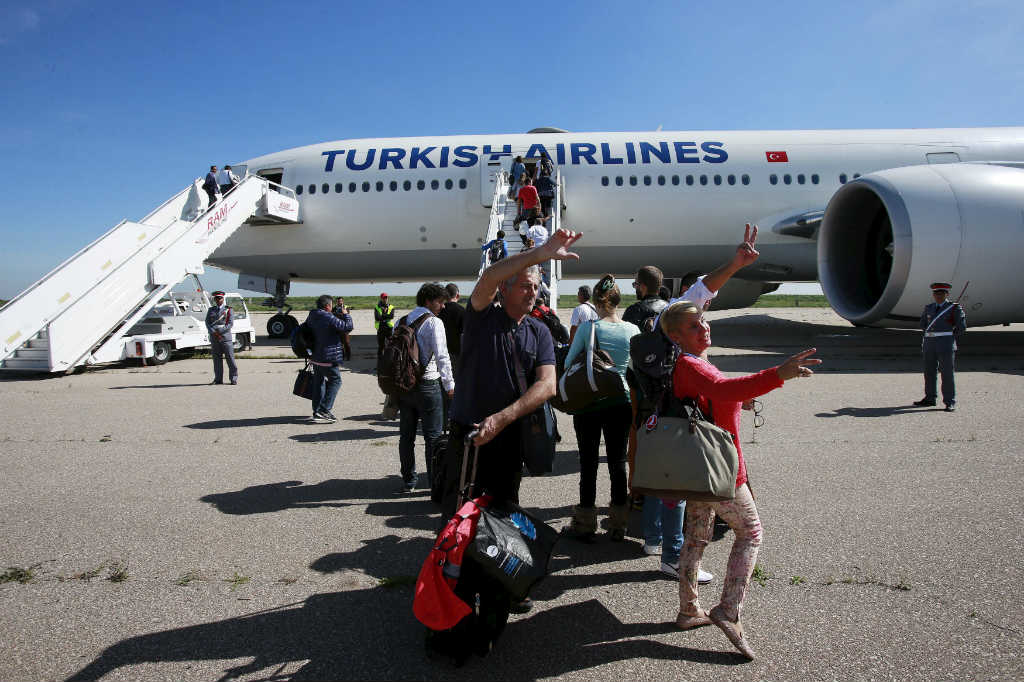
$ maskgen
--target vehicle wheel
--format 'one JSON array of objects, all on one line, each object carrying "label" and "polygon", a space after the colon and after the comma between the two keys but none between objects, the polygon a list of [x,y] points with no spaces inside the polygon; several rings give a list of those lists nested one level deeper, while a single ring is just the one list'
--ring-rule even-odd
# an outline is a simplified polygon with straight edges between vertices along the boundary
[{"label": "vehicle wheel", "polygon": [[290,315],[286,315],[287,322],[287,326],[286,337],[290,338],[292,333],[299,325],[298,320],[294,317]]},{"label": "vehicle wheel", "polygon": [[290,333],[288,319],[295,320],[290,316],[280,314],[276,314],[267,321],[267,333],[270,338],[287,338]]},{"label": "vehicle wheel", "polygon": [[244,350],[245,346],[245,343],[241,336],[236,335],[233,340],[232,346],[234,352],[238,352]]},{"label": "vehicle wheel", "polygon": [[156,342],[154,345],[154,353],[151,359],[152,365],[161,365],[166,363],[170,359],[172,349],[169,343],[165,342]]}]

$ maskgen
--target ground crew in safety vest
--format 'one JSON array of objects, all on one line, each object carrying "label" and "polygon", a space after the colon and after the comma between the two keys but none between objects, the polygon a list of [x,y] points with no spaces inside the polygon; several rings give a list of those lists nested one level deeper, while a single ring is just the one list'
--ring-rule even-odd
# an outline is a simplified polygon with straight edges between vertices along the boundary
[{"label": "ground crew in safety vest", "polygon": [[936,391],[937,369],[941,372],[942,397],[947,413],[956,410],[956,400],[954,378],[954,356],[957,349],[956,337],[965,331],[966,327],[965,315],[959,303],[946,301],[951,287],[949,283],[937,282],[930,285],[934,301],[924,307],[919,326],[923,331],[922,349],[924,361],[925,397],[921,400],[914,402],[914,406],[931,407],[936,405]]},{"label": "ground crew in safety vest", "polygon": [[394,325],[394,317],[395,307],[389,303],[387,293],[381,293],[379,301],[375,304],[374,309],[375,326],[377,330],[377,334],[378,354],[377,358],[379,363],[382,356],[383,347],[392,334]]}]

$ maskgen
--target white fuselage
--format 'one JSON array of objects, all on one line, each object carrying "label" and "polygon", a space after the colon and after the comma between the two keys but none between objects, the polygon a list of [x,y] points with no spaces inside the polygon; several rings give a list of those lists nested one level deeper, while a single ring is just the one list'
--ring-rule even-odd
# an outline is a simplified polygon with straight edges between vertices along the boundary
[{"label": "white fuselage", "polygon": [[843,182],[877,170],[947,161],[1024,161],[1024,128],[979,129],[602,133],[555,133],[343,140],[297,148],[252,159],[242,165],[252,174],[280,168],[282,184],[299,192],[302,224],[289,226],[250,226],[238,231],[208,261],[226,269],[284,280],[345,281],[471,278],[476,275],[490,210],[494,163],[507,170],[513,157],[548,154],[563,175],[563,225],[585,234],[577,246],[582,259],[565,267],[564,276],[589,276],[605,272],[628,273],[650,263],[673,275],[711,268],[730,256],[746,222],[762,222],[758,268],[746,273],[747,278],[780,281],[817,279],[816,246],[812,239],[771,233],[770,224],[777,217],[823,209]]}]

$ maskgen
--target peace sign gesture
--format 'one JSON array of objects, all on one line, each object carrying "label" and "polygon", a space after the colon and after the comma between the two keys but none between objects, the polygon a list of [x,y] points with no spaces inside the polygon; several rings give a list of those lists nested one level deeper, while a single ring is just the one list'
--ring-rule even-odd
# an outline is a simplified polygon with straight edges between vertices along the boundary
[{"label": "peace sign gesture", "polygon": [[744,267],[753,263],[758,259],[759,253],[755,247],[758,230],[757,224],[753,225],[746,223],[745,228],[744,241],[737,247],[734,262],[738,267]]},{"label": "peace sign gesture", "polygon": [[809,357],[816,352],[816,348],[811,348],[792,356],[784,363],[777,367],[778,376],[785,381],[794,378],[805,377],[809,377],[813,375],[812,370],[807,366],[821,364],[823,360]]}]

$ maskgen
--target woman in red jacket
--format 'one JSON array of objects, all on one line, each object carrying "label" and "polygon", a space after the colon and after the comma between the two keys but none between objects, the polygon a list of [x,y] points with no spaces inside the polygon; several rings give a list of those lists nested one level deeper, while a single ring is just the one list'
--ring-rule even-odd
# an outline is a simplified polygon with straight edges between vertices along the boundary
[{"label": "woman in red jacket", "polygon": [[[685,540],[680,557],[680,610],[676,623],[683,630],[715,623],[742,654],[753,660],[755,654],[745,639],[740,621],[742,604],[759,548],[762,530],[758,514],[747,483],[746,469],[738,437],[741,403],[780,387],[787,380],[799,377],[810,377],[813,373],[808,366],[820,364],[821,360],[810,358],[817,350],[813,348],[793,356],[781,365],[742,377],[728,378],[707,360],[707,351],[711,344],[710,330],[701,310],[691,302],[681,301],[668,308],[660,317],[663,332],[683,350],[673,372],[673,391],[678,398],[695,398],[704,414],[712,414],[715,424],[731,433],[739,455],[736,496],[733,500],[718,502],[689,501],[687,505]],[[711,537],[715,512],[724,519],[735,533],[735,540],[730,554],[720,603],[708,612],[701,609],[697,592],[697,573],[703,552]]]}]

